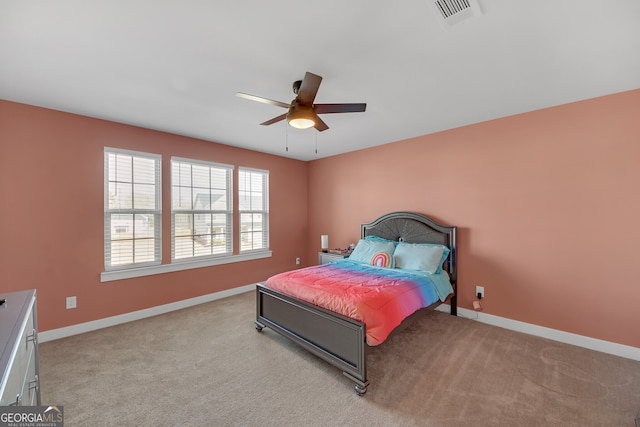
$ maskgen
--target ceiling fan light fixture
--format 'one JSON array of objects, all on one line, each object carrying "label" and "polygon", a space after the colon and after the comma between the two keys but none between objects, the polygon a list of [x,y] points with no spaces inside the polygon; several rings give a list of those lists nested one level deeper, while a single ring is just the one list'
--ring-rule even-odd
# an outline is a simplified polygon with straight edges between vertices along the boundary
[{"label": "ceiling fan light fixture", "polygon": [[311,108],[297,106],[297,108],[293,107],[290,110],[287,116],[287,121],[289,125],[295,128],[300,129],[307,129],[315,126],[314,114]]},{"label": "ceiling fan light fixture", "polygon": [[298,118],[296,119],[292,119],[289,121],[289,125],[296,128],[301,129],[307,129],[314,126],[315,122],[313,120],[306,118]]}]

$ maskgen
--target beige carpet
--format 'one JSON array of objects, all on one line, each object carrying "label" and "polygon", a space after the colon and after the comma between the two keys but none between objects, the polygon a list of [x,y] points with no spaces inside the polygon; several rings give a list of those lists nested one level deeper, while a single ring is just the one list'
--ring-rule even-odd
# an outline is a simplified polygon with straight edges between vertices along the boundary
[{"label": "beige carpet", "polygon": [[354,394],[352,383],[337,370],[267,329],[260,334],[254,329],[255,297],[252,292],[187,309],[40,345],[41,389],[43,405],[64,405],[65,426],[482,426],[632,426],[640,404],[640,362],[629,360],[490,326],[436,311],[370,351],[367,358],[370,387],[364,398]]}]

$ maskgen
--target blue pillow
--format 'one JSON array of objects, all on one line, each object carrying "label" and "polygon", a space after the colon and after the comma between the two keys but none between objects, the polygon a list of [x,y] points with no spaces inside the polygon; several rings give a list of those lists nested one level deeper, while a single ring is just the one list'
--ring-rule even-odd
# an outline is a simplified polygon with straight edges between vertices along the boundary
[{"label": "blue pillow", "polygon": [[447,246],[435,244],[420,244],[400,242],[396,248],[394,255],[396,268],[426,271],[432,273],[442,273],[442,266],[450,251]]},{"label": "blue pillow", "polygon": [[399,242],[397,241],[386,239],[379,236],[373,235],[369,235],[365,237],[365,240],[371,241],[382,242],[392,242],[396,247]]}]

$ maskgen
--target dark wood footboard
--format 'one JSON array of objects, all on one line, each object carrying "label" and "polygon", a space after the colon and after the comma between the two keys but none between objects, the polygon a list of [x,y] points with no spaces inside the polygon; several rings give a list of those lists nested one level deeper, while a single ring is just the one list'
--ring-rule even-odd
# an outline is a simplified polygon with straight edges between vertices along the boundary
[{"label": "dark wood footboard", "polygon": [[365,394],[369,383],[367,379],[365,351],[365,324],[286,295],[265,287],[259,284],[256,289],[257,306],[255,323],[258,331],[268,327],[292,340],[310,352],[343,371],[344,375],[356,383],[355,390],[359,395]]}]

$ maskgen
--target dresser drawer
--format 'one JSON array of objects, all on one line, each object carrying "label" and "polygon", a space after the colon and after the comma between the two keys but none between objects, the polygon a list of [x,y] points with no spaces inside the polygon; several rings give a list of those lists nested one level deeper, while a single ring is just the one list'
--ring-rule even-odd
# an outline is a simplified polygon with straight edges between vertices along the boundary
[{"label": "dresser drawer", "polygon": [[24,381],[22,385],[22,390],[21,397],[22,395],[21,405],[30,406],[34,406],[39,405],[38,399],[39,397],[39,380],[37,371],[36,350],[36,345],[30,345],[30,354],[28,358],[28,364]]}]

